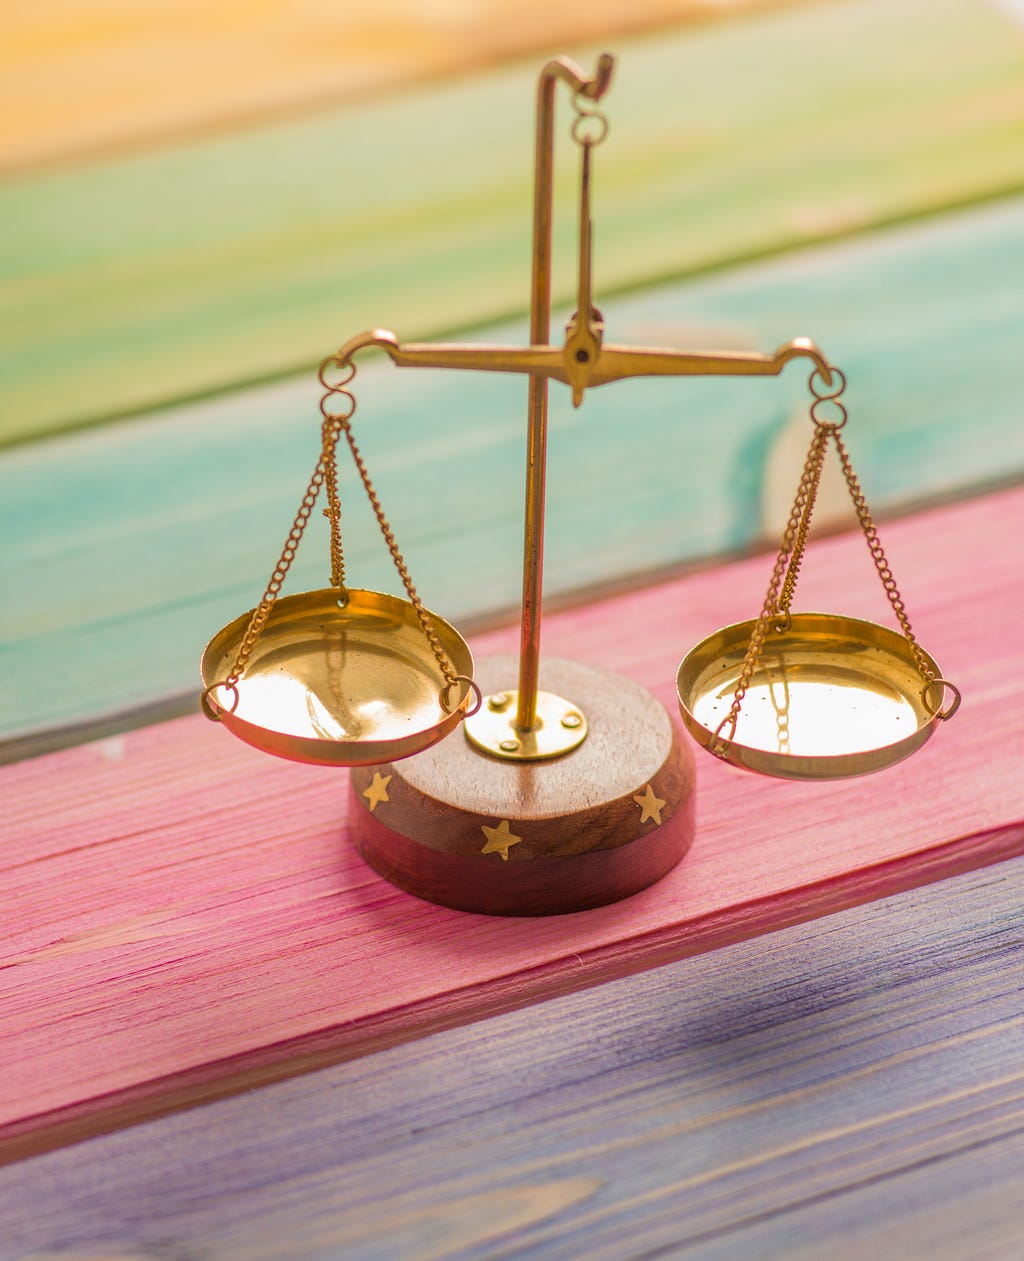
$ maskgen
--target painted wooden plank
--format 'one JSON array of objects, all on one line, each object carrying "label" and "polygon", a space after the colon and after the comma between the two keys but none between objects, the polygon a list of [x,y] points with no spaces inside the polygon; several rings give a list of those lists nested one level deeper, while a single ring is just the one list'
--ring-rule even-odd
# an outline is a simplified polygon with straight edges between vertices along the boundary
[{"label": "painted wooden plank", "polygon": [[[315,380],[304,378],[0,454],[0,588],[16,596],[0,604],[0,760],[9,760],[185,709],[181,698],[194,687],[199,647],[221,626],[259,599],[315,459],[318,436]],[[611,339],[636,343],[771,348],[797,334],[812,334],[850,377],[850,444],[872,506],[882,510],[1024,473],[1020,348],[1024,319],[1024,200],[1015,200],[603,303]],[[552,390],[546,586],[552,598],[777,538],[772,506],[792,495],[808,436],[803,370],[794,365],[779,380],[634,382],[596,390],[577,413],[560,387]],[[516,605],[520,589],[525,386],[518,381],[468,373],[405,372],[371,360],[359,375],[358,437],[424,599],[448,617],[475,622]],[[359,584],[395,590],[396,580],[372,519],[350,480],[346,500],[346,546]],[[298,557],[289,589],[322,585],[327,571],[327,541],[313,530]],[[523,340],[519,324],[479,330],[480,338]]]},{"label": "painted wooden plank", "polygon": [[1021,912],[1024,858],[1005,864],[471,1026],[0,1170],[0,1254],[125,1257],[203,1256],[211,1261],[250,1261],[532,1257],[545,1261],[667,1255],[711,1261],[928,1256],[936,1261],[1016,1257],[1024,1248],[1022,1107]]},{"label": "painted wooden plank", "polygon": [[633,33],[650,26],[711,17],[768,4],[774,0],[636,0],[626,16],[619,5],[566,0],[554,7],[542,0],[520,0],[513,21],[501,0],[465,0],[456,6],[411,4],[406,0],[385,0],[371,7],[325,5],[314,0],[251,0],[243,8],[227,0],[177,0],[173,6],[127,6],[114,0],[43,0],[30,6],[6,6],[0,13],[0,169],[70,157],[199,129],[365,95],[444,73],[460,73],[526,54],[541,57],[550,46]]},{"label": "painted wooden plank", "polygon": [[[5,810],[0,915],[6,925],[0,986],[0,1152],[13,1156],[556,994],[568,992],[995,861],[1024,849],[1019,613],[1024,575],[1011,541],[1024,532],[1024,489],[893,522],[883,539],[921,640],[966,695],[963,710],[920,754],[880,777],[808,786],[756,778],[700,755],[699,835],[689,858],[663,882],[620,906],[532,923],[463,915],[422,903],[386,885],[363,865],[346,842],[344,778],[329,769],[297,766],[259,754],[196,716],[0,771]],[[686,647],[718,626],[749,616],[759,604],[769,565],[756,558],[552,617],[546,629],[547,653],[618,668],[672,705],[676,664]],[[803,606],[884,617],[884,599],[860,537],[837,537],[817,543],[805,566]],[[502,631],[477,642],[478,653],[508,649],[515,635]]]},{"label": "painted wooden plank", "polygon": [[[5,399],[0,440],[8,442],[300,369],[350,331],[392,323],[406,338],[503,317],[527,305],[534,66],[519,65],[383,100],[364,100],[234,135],[7,181],[0,189],[0,371]],[[706,268],[1022,187],[1024,163],[1018,136],[1024,113],[1024,44],[1005,16],[969,0],[844,0],[772,11],[746,19],[624,42],[609,108],[614,128],[596,163],[597,281],[601,291]],[[561,153],[558,293],[574,293],[574,158]]]}]

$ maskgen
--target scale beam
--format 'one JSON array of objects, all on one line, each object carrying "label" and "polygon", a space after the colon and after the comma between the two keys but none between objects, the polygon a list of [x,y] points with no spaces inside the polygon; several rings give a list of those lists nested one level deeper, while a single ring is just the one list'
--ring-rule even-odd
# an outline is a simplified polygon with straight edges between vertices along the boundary
[{"label": "scale beam", "polygon": [[[515,373],[559,381],[580,392],[574,403],[578,406],[584,390],[630,378],[657,376],[776,376],[793,358],[809,358],[828,386],[832,378],[832,368],[821,350],[808,338],[796,338],[778,348],[772,355],[749,352],[690,351],[678,349],[605,344],[593,353],[581,351],[570,338],[564,346],[536,345],[523,347],[465,343],[400,343],[392,332],[380,329],[358,335],[340,349],[334,361],[342,368],[362,349],[376,346],[386,351],[396,366]],[[578,358],[586,352],[587,360]]]}]

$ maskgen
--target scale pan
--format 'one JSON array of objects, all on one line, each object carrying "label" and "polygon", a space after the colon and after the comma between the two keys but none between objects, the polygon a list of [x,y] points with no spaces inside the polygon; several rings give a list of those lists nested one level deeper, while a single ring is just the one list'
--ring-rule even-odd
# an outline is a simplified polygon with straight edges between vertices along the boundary
[{"label": "scale pan", "polygon": [[[834,779],[866,774],[896,763],[920,747],[930,736],[939,718],[923,701],[924,683],[906,639],[892,629],[838,615],[807,613],[794,615],[785,631],[770,629],[742,704],[733,738],[727,739],[728,724],[717,739],[714,733],[728,715],[756,620],[724,627],[689,651],[677,671],[677,689],[683,723],[697,742],[736,766],[767,775],[796,780]],[[930,657],[923,656],[937,678],[941,673]]]},{"label": "scale pan", "polygon": [[[221,689],[212,694],[221,709],[221,721],[235,736],[260,749],[294,761],[327,765],[364,765],[397,760],[422,751],[450,733],[462,719],[472,693],[464,679],[460,679],[453,712],[445,713],[438,698],[446,682],[410,602],[394,596],[365,590],[348,590],[348,603],[340,608],[335,588],[280,598],[274,605],[237,685],[238,702],[233,713],[228,712],[232,698]],[[207,645],[200,666],[207,689],[229,676],[253,612],[249,611],[222,629]],[[449,623],[429,612],[430,621],[455,673],[472,679],[473,659],[466,642]]]}]

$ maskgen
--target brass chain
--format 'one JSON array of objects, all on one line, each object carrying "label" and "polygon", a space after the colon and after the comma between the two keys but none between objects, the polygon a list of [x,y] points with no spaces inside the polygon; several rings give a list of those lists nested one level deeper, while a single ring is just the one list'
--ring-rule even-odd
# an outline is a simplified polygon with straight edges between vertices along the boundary
[{"label": "brass chain", "polygon": [[790,616],[791,605],[806,547],[808,533],[818,492],[827,449],[827,433],[818,427],[815,432],[808,454],[796,501],[799,516],[785,577],[777,604],[777,611],[787,622]]},{"label": "brass chain", "polygon": [[[355,399],[348,387],[354,379],[355,365],[330,355],[320,366],[319,378],[326,391],[319,405],[326,422],[336,423],[335,440],[329,451],[325,444],[325,476],[328,504],[325,513],[331,524],[332,584],[344,590],[344,565],[340,529],[340,501],[337,488],[336,441],[338,433],[343,432],[378,523],[408,597],[445,680],[445,686],[442,692],[442,707],[450,711],[447,702],[460,676],[453,669],[413,584],[406,565],[372,483],[351,429],[351,419],[356,409]],[[328,404],[333,395],[348,399],[349,406],[344,413],[329,411]],[[333,368],[347,373],[338,382],[332,381],[326,374]]]},{"label": "brass chain", "polygon": [[813,500],[820,477],[827,436],[817,427],[806,457],[798,487],[777,555],[763,604],[749,643],[734,694],[730,710],[715,731],[716,738],[725,726],[729,725],[730,739],[734,736],[742,704],[758,661],[770,623],[778,620],[781,611],[788,617],[788,608],[784,611],[779,608],[779,592],[783,584],[783,575],[799,541],[802,552],[809,523],[809,515],[804,512],[809,500]]},{"label": "brass chain", "polygon": [[[444,711],[453,713],[452,693],[462,681],[477,695],[477,709],[480,702],[479,689],[472,679],[455,672],[415,588],[353,436],[350,423],[357,405],[349,386],[355,377],[355,365],[331,355],[321,363],[318,376],[325,391],[320,401],[322,442],[321,454],[262,599],[252,613],[229,676],[205,689],[201,699],[206,716],[218,720],[225,707],[211,698],[216,690],[232,696],[227,712],[234,713],[239,701],[238,685],[285,580],[322,487],[326,488],[327,505],[323,511],[330,524],[331,584],[337,589],[339,606],[344,607],[348,599],[345,583],[345,566],[340,527],[341,511],[337,465],[337,440],[343,431],[382,534],[416,616],[445,680],[439,699]],[[335,383],[325,375],[332,367],[347,374]],[[345,411],[334,411],[330,405],[335,397],[346,400]]]},{"label": "brass chain", "polygon": [[336,448],[336,441],[342,422],[338,420],[329,421],[325,418],[324,425],[332,424],[334,441],[324,446],[324,482],[327,505],[323,510],[323,515],[328,518],[330,531],[331,584],[341,592],[344,599],[345,583],[345,566],[340,527],[341,509],[338,487]]},{"label": "brass chain", "polygon": [[385,540],[410,602],[413,606],[422,630],[431,648],[446,681],[446,687],[443,695],[449,695],[458,677],[452,667],[413,584],[403,557],[398,547],[391,527],[384,513],[353,435],[348,419],[340,421],[340,427],[346,438],[355,464]]},{"label": "brass chain", "polygon": [[328,466],[335,466],[335,448],[342,421],[336,417],[325,417],[322,427],[322,452],[264,594],[251,617],[233,666],[223,685],[228,691],[236,686],[247,665],[252,652],[263,630],[295,556],[320,491],[326,479]]},{"label": "brass chain", "polygon": [[[350,362],[341,364],[336,356],[330,356],[319,365],[318,377],[325,391],[318,404],[325,424],[332,426],[333,439],[329,444],[325,433],[323,449],[324,461],[324,477],[327,505],[323,511],[329,522],[330,532],[331,582],[340,592],[340,600],[345,601],[345,566],[341,534],[341,507],[338,486],[336,448],[337,438],[343,424],[350,421],[356,410],[356,399],[350,388],[356,373],[355,365]],[[344,410],[339,413],[328,406],[336,396],[344,400]],[[337,368],[346,373],[337,381],[332,381],[327,374],[331,368]]]},{"label": "brass chain", "polygon": [[[720,740],[723,729],[729,727],[729,739],[734,739],[741,707],[755,670],[771,623],[781,632],[787,629],[791,620],[791,604],[795,592],[829,442],[834,442],[853,505],[877,572],[924,683],[923,696],[925,705],[939,718],[951,717],[960,703],[957,687],[936,675],[913,632],[903,600],[893,576],[866,501],[840,433],[849,416],[840,398],[847,382],[841,371],[832,367],[833,386],[816,389],[815,380],[821,375],[816,369],[808,383],[813,398],[810,413],[815,428],[793,504],[776,559],[762,609],[752,632],[729,711],[715,730],[712,752],[725,756]],[[951,688],[955,702],[945,710],[932,705],[929,694],[932,685]],[[838,418],[827,420],[820,415],[821,406],[830,404],[837,410]]]},{"label": "brass chain", "polygon": [[937,680],[935,673],[931,668],[913,632],[902,597],[890,568],[864,495],[852,466],[848,452],[837,431],[833,437],[849,492],[871,556],[888,599],[913,654],[919,672],[928,686]]}]

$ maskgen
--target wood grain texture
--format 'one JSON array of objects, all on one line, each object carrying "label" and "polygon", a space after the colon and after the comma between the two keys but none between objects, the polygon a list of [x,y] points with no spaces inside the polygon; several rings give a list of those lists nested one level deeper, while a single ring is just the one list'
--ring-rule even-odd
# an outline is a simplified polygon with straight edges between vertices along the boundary
[{"label": "wood grain texture", "polygon": [[[468,739],[445,741],[420,756],[380,766],[353,768],[347,821],[354,844],[370,866],[403,889],[434,902],[466,911],[515,916],[560,914],[586,910],[628,897],[663,877],[683,858],[694,838],[696,796],[693,748],[659,702],[621,675],[549,656],[541,662],[539,689],[564,700],[586,717],[587,737],[571,754],[546,762],[503,761],[478,750]],[[514,689],[519,677],[517,655],[478,659],[474,676],[485,697]]]},{"label": "wood grain texture", "polygon": [[[894,522],[882,536],[920,639],[966,696],[962,711],[917,755],[878,778],[804,785],[759,779],[705,758],[698,771],[698,835],[689,857],[662,882],[625,903],[571,917],[526,922],[460,915],[403,895],[369,872],[346,842],[344,782],[332,770],[287,764],[256,753],[197,716],[0,771],[4,835],[0,915],[6,926],[0,1001],[0,1149],[7,1158],[144,1116],[679,958],[991,862],[1024,848],[1019,610],[1024,602],[1024,575],[1014,541],[1024,533],[1024,489]],[[760,599],[768,565],[758,557],[553,617],[544,633],[547,653],[615,667],[672,705],[676,664],[685,649],[715,626],[742,619]],[[807,557],[801,588],[806,605],[884,619],[886,606],[860,536],[820,541]],[[505,631],[477,642],[480,653],[510,648],[515,634]]]},{"label": "wood grain texture", "polygon": [[[319,437],[313,372],[302,379],[0,454],[0,586],[17,597],[0,603],[0,761],[167,715],[194,684],[198,654],[209,636],[259,599],[317,455]],[[603,303],[610,338],[634,343],[770,349],[796,334],[812,334],[849,376],[851,451],[872,506],[880,510],[1024,472],[1021,342],[1024,320],[1024,200],[1005,203]],[[545,579],[548,597],[608,584],[756,543],[779,500],[787,514],[808,435],[803,372],[791,366],[780,380],[633,382],[598,389],[574,412],[565,390],[552,390]],[[520,598],[525,384],[482,374],[399,371],[371,359],[360,372],[357,437],[427,605],[460,622],[492,618]],[[394,590],[394,573],[360,489],[344,482],[346,553],[359,586]],[[327,541],[314,525],[296,560],[288,591],[320,587],[327,575]],[[482,339],[520,341],[525,328],[480,329]],[[798,426],[798,446],[780,472],[777,455]]]},{"label": "wood grain texture", "polygon": [[717,16],[780,2],[777,0],[635,0],[627,14],[615,0],[564,0],[555,7],[540,0],[519,0],[513,21],[504,0],[472,0],[453,5],[386,0],[371,7],[323,4],[315,0],[251,0],[242,7],[227,0],[176,0],[173,5],[125,5],[114,0],[46,0],[30,6],[5,6],[0,15],[0,169],[83,156],[115,146],[165,139],[170,135],[232,125],[273,112],[278,115],[399,87],[428,76],[466,71],[526,54],[542,56],[548,47],[632,33],[649,26]]},{"label": "wood grain texture", "polygon": [[1021,971],[1024,859],[1005,864],[434,1037],[0,1170],[0,1256],[9,1261],[52,1248],[62,1257],[202,1257],[210,1261],[416,1261],[523,1257],[546,1261],[612,1261],[664,1255],[706,1261],[860,1261],[866,1256],[954,1261],[1008,1261],[1024,1250],[1024,1176]]},{"label": "wood grain texture", "polygon": [[[6,181],[0,189],[0,372],[5,398],[0,441],[18,440],[301,369],[362,328],[393,326],[407,339],[526,311],[535,66],[518,65],[387,99],[363,100],[297,120],[278,120],[243,133]],[[1005,16],[969,0],[844,0],[782,9],[726,23],[623,43],[609,104],[613,130],[595,162],[596,292],[723,264],[1022,187],[1024,163],[1018,136],[1024,113],[1024,46]],[[562,133],[555,294],[575,294],[575,164]],[[568,49],[592,62],[596,49]],[[820,50],[843,49],[841,62]]]}]

